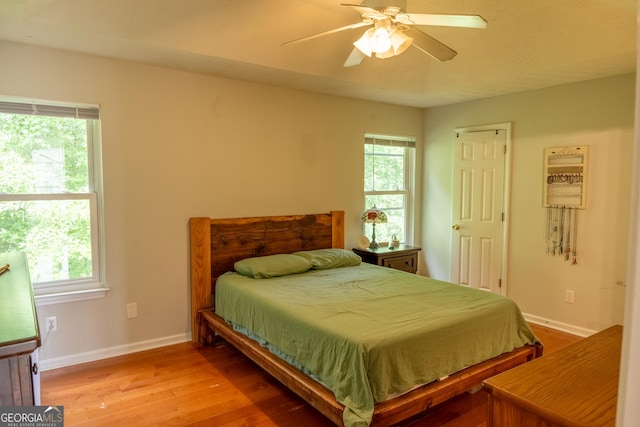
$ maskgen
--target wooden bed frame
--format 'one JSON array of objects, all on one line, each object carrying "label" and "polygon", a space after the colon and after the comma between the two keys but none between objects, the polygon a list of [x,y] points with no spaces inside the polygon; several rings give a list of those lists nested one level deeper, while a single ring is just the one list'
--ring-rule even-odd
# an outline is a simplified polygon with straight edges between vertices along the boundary
[{"label": "wooden bed frame", "polygon": [[[344,248],[344,211],[334,211],[322,214],[224,219],[214,219],[203,217],[191,218],[189,222],[190,236],[190,257],[192,342],[202,344],[211,343],[216,335],[222,337],[336,424],[342,427],[344,406],[336,401],[331,391],[296,368],[277,357],[255,341],[235,331],[221,318],[215,314],[213,299],[216,277],[228,271],[233,271],[233,264],[237,261],[248,257],[326,248]],[[542,352],[542,345],[523,347],[463,370],[441,381],[430,383],[405,394],[376,405],[372,422],[373,426],[389,426],[421,413],[434,406],[480,385],[483,380],[540,356]]]}]

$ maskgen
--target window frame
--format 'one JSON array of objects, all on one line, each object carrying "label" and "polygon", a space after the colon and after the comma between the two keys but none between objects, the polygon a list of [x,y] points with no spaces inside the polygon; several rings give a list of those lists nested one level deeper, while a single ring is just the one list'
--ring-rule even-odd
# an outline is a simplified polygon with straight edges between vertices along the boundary
[{"label": "window frame", "polygon": [[[87,120],[87,150],[88,188],[86,192],[63,193],[18,193],[14,194],[0,193],[0,202],[10,201],[88,200],[90,219],[92,276],[87,278],[52,281],[33,283],[35,301],[37,306],[98,298],[104,297],[109,288],[105,286],[105,265],[103,198],[100,109],[98,105],[79,104],[60,102],[28,100],[17,98],[0,97],[0,112],[11,114],[28,114],[28,110],[33,111],[35,115],[54,117],[72,117],[75,109],[76,118]],[[81,112],[91,111],[97,117],[88,117]],[[14,107],[16,111],[8,111]]]},{"label": "window frame", "polygon": [[[416,155],[415,142],[415,138],[411,137],[374,134],[367,133],[364,137],[364,145],[384,145],[404,148],[403,158],[404,176],[404,188],[400,190],[364,190],[363,201],[367,210],[373,206],[367,206],[367,196],[402,195],[405,201],[404,236],[401,236],[401,243],[409,245],[413,244],[414,229],[415,177],[415,161]],[[363,232],[367,234],[367,226],[363,222]],[[364,150],[363,158],[366,159],[366,150]]]}]

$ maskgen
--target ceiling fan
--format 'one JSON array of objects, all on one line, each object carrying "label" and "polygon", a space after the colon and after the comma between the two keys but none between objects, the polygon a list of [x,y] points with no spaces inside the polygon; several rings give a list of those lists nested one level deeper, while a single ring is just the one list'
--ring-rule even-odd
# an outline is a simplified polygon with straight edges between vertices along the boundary
[{"label": "ceiling fan", "polygon": [[[283,43],[283,46],[305,41],[346,30],[369,27],[361,37],[353,43],[355,47],[344,63],[344,67],[352,67],[360,64],[365,56],[370,57],[374,55],[379,58],[389,58],[403,53],[408,47],[413,46],[422,52],[440,61],[447,61],[456,56],[457,52],[413,26],[445,26],[475,28],[486,28],[488,22],[480,16],[474,15],[423,14],[406,12],[406,0],[383,0],[384,6],[380,1],[370,0],[364,0],[361,5],[341,4],[354,9],[361,14],[361,22],[356,23]],[[387,5],[391,1],[395,5]]]}]

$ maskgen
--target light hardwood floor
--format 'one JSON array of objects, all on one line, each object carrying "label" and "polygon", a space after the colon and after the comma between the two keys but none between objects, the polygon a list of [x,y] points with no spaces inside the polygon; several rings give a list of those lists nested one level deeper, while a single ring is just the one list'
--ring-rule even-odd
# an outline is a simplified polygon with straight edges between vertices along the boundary
[{"label": "light hardwood floor", "polygon": [[[328,426],[334,425],[323,416],[247,359],[230,345],[222,342],[212,346],[199,347],[186,343],[43,372],[41,376],[42,405],[64,405],[65,426],[198,426]],[[486,427],[487,397],[483,390],[472,394],[465,394],[436,407],[420,418],[405,422],[406,426]],[[544,344],[546,354],[577,341],[579,337],[532,324],[534,331]]]}]

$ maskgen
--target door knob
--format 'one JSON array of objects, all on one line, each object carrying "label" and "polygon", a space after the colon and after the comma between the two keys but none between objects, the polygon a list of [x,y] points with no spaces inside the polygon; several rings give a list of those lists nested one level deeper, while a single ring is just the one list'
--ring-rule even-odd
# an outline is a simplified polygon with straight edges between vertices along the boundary
[{"label": "door knob", "polygon": [[458,230],[460,229],[460,225],[458,224],[454,224],[452,227],[453,230]]}]

